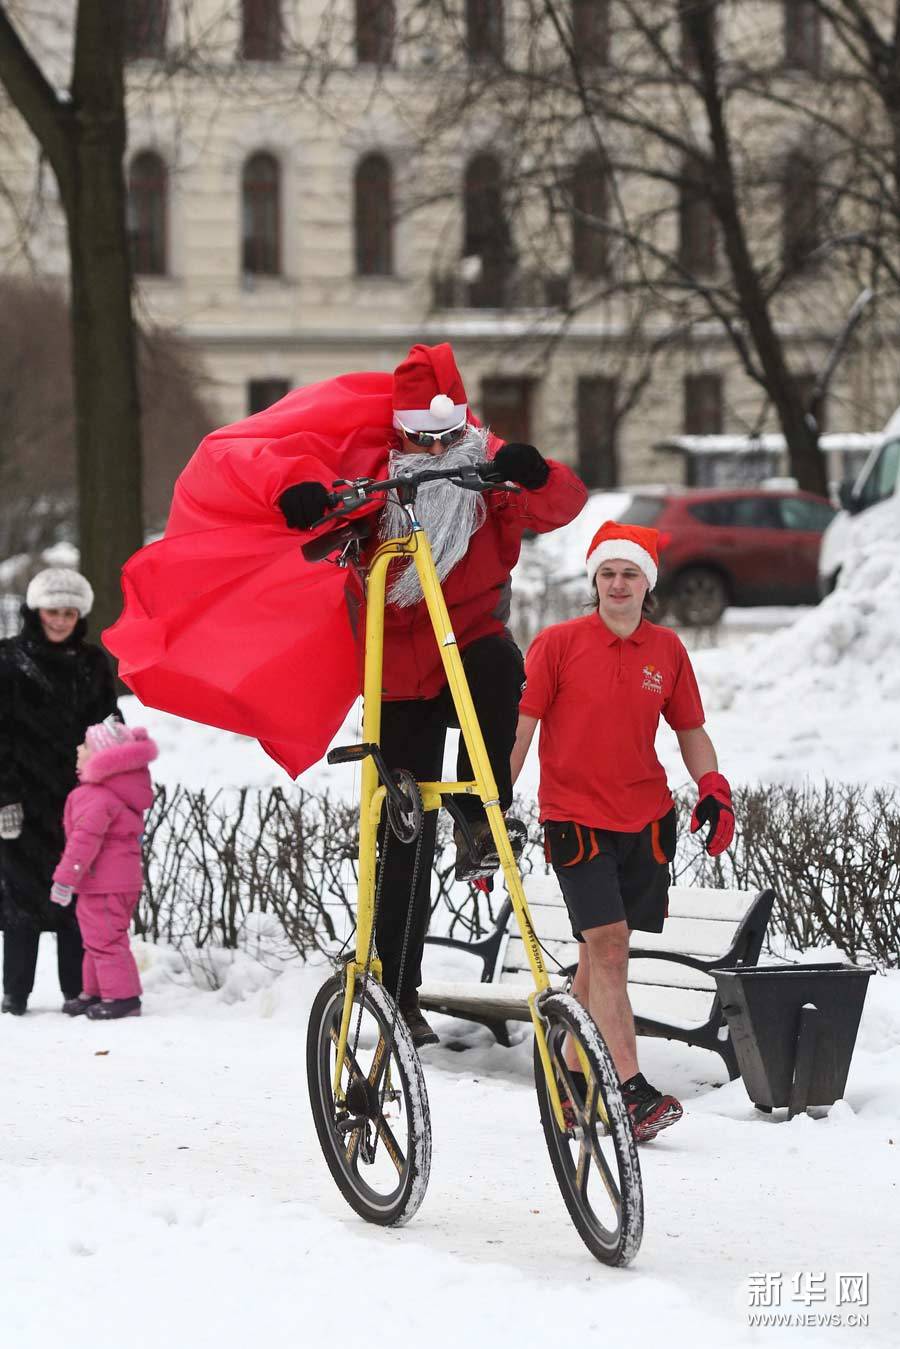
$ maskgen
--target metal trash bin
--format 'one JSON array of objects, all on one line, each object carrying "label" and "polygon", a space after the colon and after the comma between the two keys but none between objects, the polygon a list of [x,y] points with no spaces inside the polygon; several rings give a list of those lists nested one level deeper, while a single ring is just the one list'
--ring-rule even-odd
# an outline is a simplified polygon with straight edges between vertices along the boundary
[{"label": "metal trash bin", "polygon": [[762,1111],[787,1106],[790,1118],[811,1106],[830,1106],[843,1095],[872,968],[837,962],[809,965],[741,966],[713,971],[742,1078],[751,1101]]}]

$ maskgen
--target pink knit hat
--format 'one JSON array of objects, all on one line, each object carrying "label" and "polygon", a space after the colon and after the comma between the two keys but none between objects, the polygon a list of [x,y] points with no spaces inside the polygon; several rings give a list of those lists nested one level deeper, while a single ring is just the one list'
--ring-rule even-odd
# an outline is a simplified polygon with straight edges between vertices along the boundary
[{"label": "pink knit hat", "polygon": [[97,752],[138,740],[145,740],[149,738],[146,730],[140,727],[130,728],[114,716],[110,716],[100,723],[88,727],[85,736],[85,742],[92,751]]}]

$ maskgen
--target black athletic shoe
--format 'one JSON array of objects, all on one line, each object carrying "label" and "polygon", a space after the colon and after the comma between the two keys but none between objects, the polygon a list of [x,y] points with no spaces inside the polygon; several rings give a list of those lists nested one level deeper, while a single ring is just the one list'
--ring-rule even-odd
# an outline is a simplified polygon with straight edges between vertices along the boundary
[{"label": "black athletic shoe", "polygon": [[678,1122],[684,1112],[679,1100],[670,1095],[664,1095],[648,1083],[642,1073],[637,1073],[620,1087],[630,1117],[635,1138],[640,1143],[653,1138],[662,1130]]},{"label": "black athletic shoe", "polygon": [[414,1046],[417,1050],[427,1045],[440,1043],[439,1037],[427,1021],[416,999],[416,1001],[400,1007],[400,1011],[410,1033]]},{"label": "black athletic shoe", "polygon": [[89,1007],[101,1001],[100,996],[93,996],[86,998],[79,996],[65,999],[60,1010],[70,1017],[78,1016],[86,1013]]},{"label": "black athletic shoe", "polygon": [[4,995],[2,1001],[2,1013],[9,1013],[13,1015],[20,1016],[24,1015],[27,1010],[27,1000],[17,998],[12,995]]},{"label": "black athletic shoe", "polygon": [[[488,822],[484,820],[469,825],[475,847],[474,852],[459,825],[454,828],[454,841],[456,848],[455,878],[460,881],[471,881],[490,877],[499,869],[500,863],[496,846]],[[527,828],[521,821],[511,817],[505,820],[514,857],[518,859],[522,854],[527,838]]]},{"label": "black athletic shoe", "polygon": [[91,1020],[105,1021],[141,1015],[141,998],[134,997],[104,1001],[98,1000],[87,1007],[85,1014]]}]

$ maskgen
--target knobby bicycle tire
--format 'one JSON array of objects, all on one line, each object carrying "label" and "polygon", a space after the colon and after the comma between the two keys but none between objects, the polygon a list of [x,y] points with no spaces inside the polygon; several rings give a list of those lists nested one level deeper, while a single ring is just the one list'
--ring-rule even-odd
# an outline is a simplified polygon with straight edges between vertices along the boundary
[{"label": "knobby bicycle tire", "polygon": [[[576,1230],[595,1258],[612,1266],[624,1266],[633,1260],[641,1244],[643,1229],[643,1192],[637,1148],[611,1056],[593,1020],[577,1000],[566,994],[552,994],[541,1000],[540,1011],[544,1018],[549,1052],[562,1099],[570,1098],[575,1108],[575,1128],[560,1131],[551,1103],[542,1060],[535,1041],[534,1068],[541,1121],[557,1182]],[[588,1100],[581,1103],[566,1076],[564,1049],[569,1034],[579,1041],[590,1067],[589,1083],[597,1083],[594,1091],[589,1084]]]},{"label": "knobby bicycle tire", "polygon": [[[321,987],[311,1009],[307,1039],[307,1075],[311,1106],[319,1142],[334,1180],[349,1205],[365,1220],[380,1225],[399,1225],[409,1220],[420,1206],[428,1184],[431,1160],[431,1125],[424,1075],[407,1027],[390,995],[372,978],[367,981],[364,997],[361,981],[356,985],[344,1079],[353,1109],[340,1111],[334,1106],[333,1079],[335,1052],[344,1000],[344,977],[337,974]],[[356,1023],[362,1003],[364,1021],[355,1059],[353,1053]],[[401,1129],[387,1116],[395,1110]]]}]

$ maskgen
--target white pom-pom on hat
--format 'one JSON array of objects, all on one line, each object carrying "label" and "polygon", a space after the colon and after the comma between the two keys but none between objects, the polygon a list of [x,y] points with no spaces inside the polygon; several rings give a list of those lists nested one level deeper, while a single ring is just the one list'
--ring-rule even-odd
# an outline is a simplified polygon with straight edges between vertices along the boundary
[{"label": "white pom-pom on hat", "polygon": [[451,418],[454,413],[454,404],[452,399],[447,394],[441,393],[437,393],[431,400],[429,410],[434,417],[442,420]]}]

